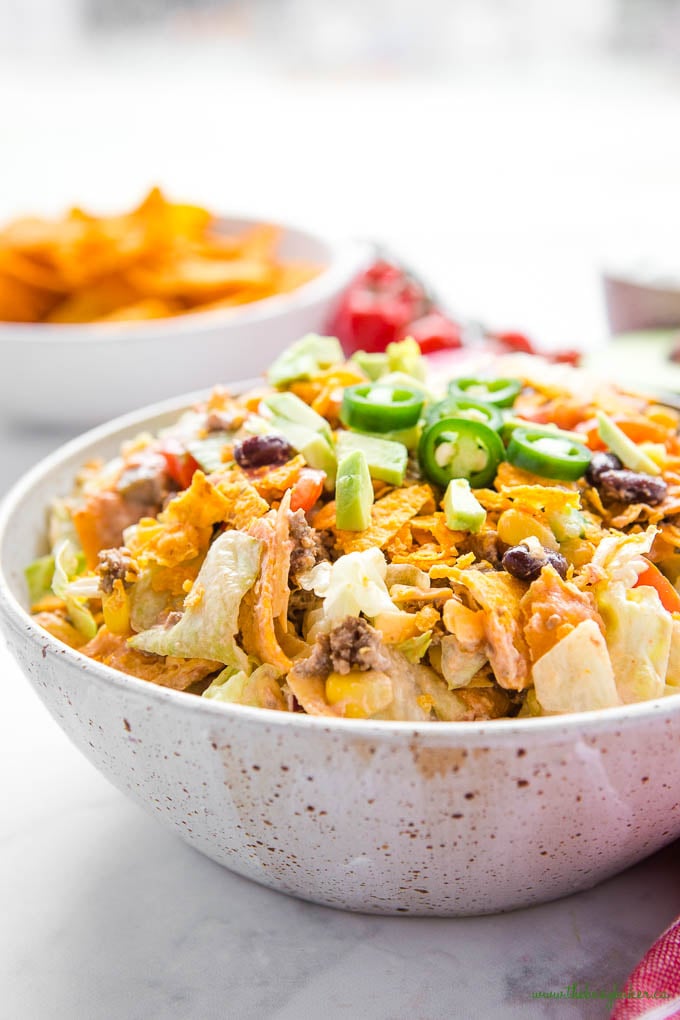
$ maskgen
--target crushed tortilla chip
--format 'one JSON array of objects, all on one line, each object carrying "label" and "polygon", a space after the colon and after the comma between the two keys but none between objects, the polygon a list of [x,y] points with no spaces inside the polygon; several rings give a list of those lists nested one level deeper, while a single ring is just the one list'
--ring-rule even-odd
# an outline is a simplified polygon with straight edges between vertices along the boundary
[{"label": "crushed tortilla chip", "polygon": [[195,471],[190,486],[171,500],[166,509],[158,519],[191,523],[198,528],[206,528],[226,519],[230,509],[230,502],[223,492],[208,480],[201,469]]},{"label": "crushed tortilla chip", "polygon": [[266,500],[262,498],[243,471],[239,469],[235,469],[227,473],[218,484],[219,491],[227,499],[228,509],[223,520],[228,527],[240,530],[247,530],[254,520],[263,516],[271,510]]},{"label": "crushed tortilla chip", "polygon": [[544,567],[540,576],[530,586],[520,603],[520,609],[525,638],[531,655],[532,663],[536,661],[585,620],[594,620],[604,636],[605,630],[604,623],[597,609],[592,593],[581,592],[572,585],[562,580],[552,566]]},{"label": "crushed tortilla chip", "polygon": [[291,488],[299,479],[300,473],[306,462],[300,454],[280,466],[269,468],[259,477],[253,478],[252,483],[258,494],[270,503],[276,500],[280,500],[285,492]]}]

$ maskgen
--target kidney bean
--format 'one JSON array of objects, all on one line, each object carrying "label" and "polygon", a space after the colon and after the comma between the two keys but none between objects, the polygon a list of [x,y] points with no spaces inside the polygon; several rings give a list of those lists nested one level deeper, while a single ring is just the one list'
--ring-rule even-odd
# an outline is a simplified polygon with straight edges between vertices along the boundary
[{"label": "kidney bean", "polygon": [[602,497],[604,502],[644,503],[651,505],[657,505],[663,501],[667,494],[667,485],[663,480],[654,476],[624,469],[622,470],[606,470],[601,472],[597,481],[597,487]]},{"label": "kidney bean", "polygon": [[243,468],[254,468],[284,463],[292,457],[294,453],[293,447],[281,436],[272,434],[261,436],[257,435],[249,437],[236,444],[234,448],[234,459]]},{"label": "kidney bean", "polygon": [[620,470],[623,466],[620,460],[615,454],[607,452],[595,452],[586,473],[585,478],[591,486],[597,487],[600,475],[605,471],[616,470]]},{"label": "kidney bean", "polygon": [[565,579],[568,567],[568,563],[563,555],[558,552],[541,548],[540,553],[536,553],[522,544],[512,547],[506,551],[502,559],[502,567],[513,576],[521,580],[532,581],[538,578],[544,566],[549,565],[553,567],[561,577]]}]

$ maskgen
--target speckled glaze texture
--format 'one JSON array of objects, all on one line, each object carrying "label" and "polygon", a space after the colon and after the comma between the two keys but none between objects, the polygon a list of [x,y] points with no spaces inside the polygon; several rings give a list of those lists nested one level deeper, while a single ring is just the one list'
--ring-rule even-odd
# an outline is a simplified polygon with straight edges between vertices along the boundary
[{"label": "speckled glaze texture", "polygon": [[50,496],[66,491],[78,463],[96,453],[110,454],[123,437],[168,417],[162,414],[95,431],[34,470],[9,497],[0,518],[0,611],[9,645],[43,702],[70,738],[108,778],[204,854],[244,876],[287,893],[337,907],[380,913],[459,915],[509,910],[588,888],[680,836],[680,697],[581,716],[475,724],[400,724],[320,719],[220,704],[159,688],[108,669],[61,645],[35,625],[23,608],[22,566],[41,550],[45,506]]}]

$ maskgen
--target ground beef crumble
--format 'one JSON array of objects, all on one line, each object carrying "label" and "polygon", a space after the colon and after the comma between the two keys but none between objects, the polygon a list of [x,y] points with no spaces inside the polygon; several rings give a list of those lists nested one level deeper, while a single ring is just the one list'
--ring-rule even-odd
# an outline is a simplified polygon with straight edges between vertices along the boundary
[{"label": "ground beef crumble", "polygon": [[501,569],[503,555],[508,548],[507,544],[500,540],[498,534],[495,530],[490,529],[476,534],[467,534],[458,546],[459,553],[473,552],[477,561],[486,561],[496,569]]},{"label": "ground beef crumble", "polygon": [[128,550],[124,547],[104,549],[98,555],[99,564],[96,571],[100,576],[100,589],[106,594],[110,594],[113,590],[114,580],[121,580],[125,583],[127,575],[136,575],[136,566]]},{"label": "ground beef crumble", "polygon": [[345,620],[334,628],[330,633],[321,635],[317,639],[312,654],[297,667],[297,672],[301,675],[327,675],[333,672],[346,675],[352,669],[367,670],[371,669],[384,670],[389,668],[390,663],[384,651],[380,634],[362,618],[348,616]]},{"label": "ground beef crumble", "polygon": [[308,524],[302,509],[289,513],[290,537],[294,544],[291,552],[290,569],[290,578],[294,583],[298,576],[313,568],[318,563],[329,558],[327,550],[318,532]]}]

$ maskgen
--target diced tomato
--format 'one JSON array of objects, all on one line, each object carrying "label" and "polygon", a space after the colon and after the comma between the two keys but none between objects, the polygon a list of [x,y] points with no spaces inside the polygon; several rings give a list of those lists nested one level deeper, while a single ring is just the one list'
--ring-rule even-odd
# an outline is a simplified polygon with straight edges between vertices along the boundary
[{"label": "diced tomato", "polygon": [[182,490],[190,486],[194,473],[200,466],[191,454],[183,448],[177,440],[168,439],[159,451],[165,460],[168,473],[172,479]]},{"label": "diced tomato", "polygon": [[324,483],[326,477],[325,472],[309,468],[302,468],[298,481],[292,486],[290,507],[293,512],[300,509],[306,513],[313,507],[322,495]]},{"label": "diced tomato", "polygon": [[654,588],[657,592],[664,608],[671,613],[680,612],[680,595],[675,589],[671,583],[661,572],[656,565],[650,562],[647,567],[638,577],[635,587],[640,586],[649,586]]},{"label": "diced tomato", "polygon": [[522,333],[514,331],[506,331],[490,333],[490,337],[498,342],[508,350],[532,354],[536,353],[536,349],[533,343]]},{"label": "diced tomato", "polygon": [[563,349],[547,353],[549,360],[555,363],[570,364],[577,367],[581,364],[583,353],[576,349]]},{"label": "diced tomato", "polygon": [[410,323],[403,328],[399,336],[400,341],[408,336],[415,338],[423,354],[428,354],[441,350],[458,348],[462,346],[461,327],[438,311],[433,311],[428,314]]}]

